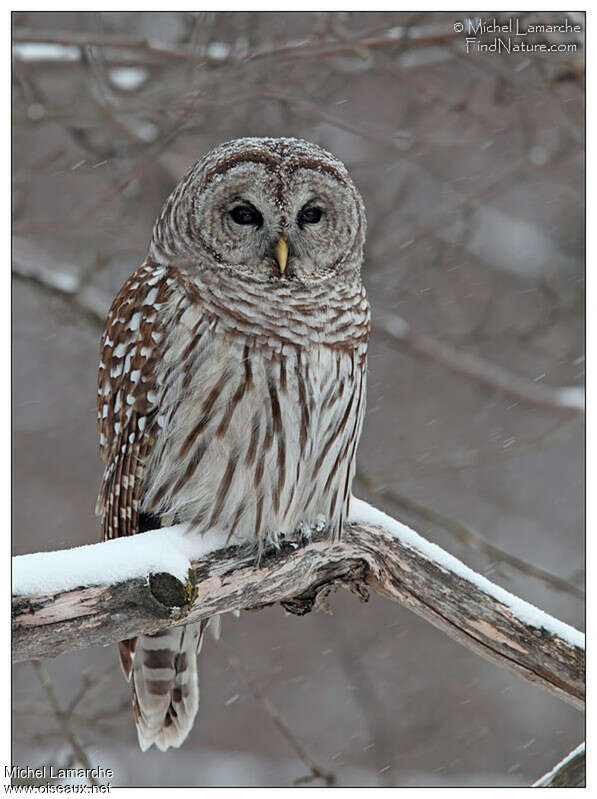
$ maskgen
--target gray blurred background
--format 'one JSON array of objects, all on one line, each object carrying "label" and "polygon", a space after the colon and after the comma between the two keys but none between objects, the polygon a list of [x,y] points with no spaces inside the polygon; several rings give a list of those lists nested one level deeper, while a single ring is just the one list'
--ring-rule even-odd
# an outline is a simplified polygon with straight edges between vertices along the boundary
[{"label": "gray blurred background", "polygon": [[[144,257],[154,219],[174,184],[196,159],[222,140],[252,135],[305,137],[332,151],[346,163],[365,199],[369,223],[364,275],[375,319],[369,359],[369,403],[353,492],[407,523],[499,584],[576,627],[584,625],[584,422],[581,399],[584,370],[584,33],[529,37],[524,41],[575,46],[575,53],[465,53],[465,34],[454,32],[453,24],[475,13],[41,13],[13,12],[13,553],[72,547],[98,540],[98,525],[93,510],[101,473],[96,437],[96,375],[101,321],[115,293]],[[333,615],[286,616],[280,607],[224,619],[222,642],[207,640],[200,657],[201,695],[200,719],[182,750],[140,753],[128,695],[114,647],[90,649],[44,662],[62,708],[70,707],[70,727],[92,764],[115,769],[112,785],[291,785],[310,775],[299,747],[340,785],[453,786],[528,786],[583,739],[583,716],[558,700],[481,659],[401,607],[374,596],[366,606],[344,591],[332,598]],[[62,733],[32,666],[26,662],[13,669],[14,763],[75,763],[72,743]],[[565,20],[565,15],[517,13],[519,24]],[[289,744],[275,726],[277,712],[295,737]],[[584,15],[568,13],[569,23],[584,26]]]}]

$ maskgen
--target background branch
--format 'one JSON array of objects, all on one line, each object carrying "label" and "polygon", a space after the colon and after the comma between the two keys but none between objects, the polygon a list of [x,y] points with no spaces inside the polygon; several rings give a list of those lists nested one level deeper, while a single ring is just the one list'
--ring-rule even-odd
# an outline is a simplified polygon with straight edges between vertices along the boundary
[{"label": "background branch", "polygon": [[579,386],[554,387],[529,381],[494,363],[488,361],[474,354],[452,346],[447,342],[437,340],[428,335],[414,332],[403,318],[396,315],[377,313],[373,321],[374,327],[416,354],[437,363],[462,376],[474,380],[495,390],[531,405],[542,405],[561,412],[584,414],[584,390]]},{"label": "background branch", "polygon": [[38,661],[33,661],[33,668],[43,688],[54,715],[60,726],[62,732],[65,738],[71,745],[75,758],[88,773],[88,781],[91,786],[97,786],[98,782],[94,778],[91,773],[92,767],[87,754],[79,742],[73,730],[71,723],[71,713],[70,709],[64,711],[61,706],[49,675],[44,665]]},{"label": "background branch", "polygon": [[315,780],[323,780],[327,788],[333,786],[337,783],[336,775],[332,772],[325,769],[313,759],[274,705],[268,697],[264,695],[242,666],[238,657],[229,653],[229,662],[250,693],[254,700],[259,703],[270,718],[277,729],[301,761],[309,770],[309,774],[295,780],[294,785],[310,783]]}]

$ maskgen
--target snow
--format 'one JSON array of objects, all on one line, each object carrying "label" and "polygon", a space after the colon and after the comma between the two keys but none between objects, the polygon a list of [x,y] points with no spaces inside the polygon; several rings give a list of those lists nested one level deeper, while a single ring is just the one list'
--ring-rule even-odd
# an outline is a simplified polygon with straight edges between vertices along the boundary
[{"label": "snow", "polygon": [[212,533],[199,537],[185,535],[186,525],[177,525],[136,535],[71,549],[17,556],[12,559],[12,595],[46,595],[74,589],[80,586],[115,584],[132,578],[145,577],[150,573],[168,572],[184,582],[192,560],[225,546],[225,535]]},{"label": "snow", "polygon": [[380,533],[398,538],[404,544],[415,550],[428,560],[474,584],[481,590],[509,608],[523,622],[539,629],[544,629],[562,638],[572,645],[584,649],[585,643],[585,635],[567,624],[558,620],[532,605],[491,582],[436,545],[427,541],[417,533],[405,525],[365,502],[353,497],[351,501],[351,509],[349,521],[371,524],[381,528]]},{"label": "snow", "polygon": [[142,67],[133,66],[131,67],[120,67],[112,68],[109,73],[110,78],[114,84],[120,89],[124,91],[132,91],[140,87],[148,79],[148,71]]},{"label": "snow", "polygon": [[49,287],[54,288],[63,293],[72,294],[76,293],[80,287],[80,279],[77,273],[77,267],[73,265],[67,265],[68,271],[61,269],[59,265],[43,265],[47,258],[36,249],[26,244],[22,248],[20,240],[15,246],[15,251],[13,257],[13,271],[24,277],[31,277]]},{"label": "snow", "polygon": [[25,42],[21,43],[17,42],[12,44],[12,51],[20,60],[27,61],[38,61],[43,60],[50,61],[68,61],[70,62],[79,61],[81,57],[81,52],[79,46],[63,45],[53,43],[35,42]]},{"label": "snow", "polygon": [[542,787],[551,780],[558,770],[576,756],[585,752],[585,742],[583,742],[572,751],[557,764],[556,764],[552,770],[544,775],[534,783],[532,787]]},{"label": "snow", "polygon": [[[139,123],[135,130],[139,138],[146,142],[150,143],[155,141],[159,134],[159,127],[155,124],[148,121]],[[146,304],[150,304],[148,301]]]},{"label": "snow", "polygon": [[207,53],[208,57],[217,60],[225,60],[229,56],[231,49],[230,45],[226,43],[222,42],[211,42],[207,48]]},{"label": "snow", "polygon": [[[72,549],[13,557],[13,595],[45,595],[74,589],[80,586],[115,584],[128,579],[144,577],[153,572],[168,572],[184,582],[191,562],[226,545],[226,534],[214,532],[199,536],[187,535],[187,525],[177,525],[156,530]],[[482,591],[506,606],[522,621],[539,629],[544,629],[562,638],[575,647],[584,648],[585,635],[491,582],[436,545],[427,541],[410,528],[363,501],[352,497],[349,521],[375,525],[381,534],[395,537],[430,561],[476,585]]]},{"label": "snow", "polygon": [[583,411],[585,407],[585,402],[584,389],[579,386],[568,386],[557,389],[557,395],[561,406],[575,410]]}]

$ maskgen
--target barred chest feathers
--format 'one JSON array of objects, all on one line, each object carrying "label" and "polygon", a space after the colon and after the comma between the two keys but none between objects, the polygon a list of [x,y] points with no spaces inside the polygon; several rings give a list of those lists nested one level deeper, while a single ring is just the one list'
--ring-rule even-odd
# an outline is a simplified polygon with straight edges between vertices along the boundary
[{"label": "barred chest feathers", "polygon": [[329,525],[332,536],[338,536],[348,511],[356,451],[364,414],[366,385],[366,351],[369,328],[369,306],[360,281],[323,287],[318,291],[277,290],[268,285],[240,284],[220,297],[217,276],[207,273],[199,279],[180,277],[162,314],[168,316],[167,336],[156,372],[154,443],[145,466],[142,510],[190,525],[193,534],[215,528],[233,540],[270,539],[303,526]]}]

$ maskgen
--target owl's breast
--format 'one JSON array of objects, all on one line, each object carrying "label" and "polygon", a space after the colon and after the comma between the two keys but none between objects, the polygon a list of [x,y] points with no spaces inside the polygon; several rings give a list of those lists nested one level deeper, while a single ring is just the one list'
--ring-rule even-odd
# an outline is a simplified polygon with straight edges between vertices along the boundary
[{"label": "owl's breast", "polygon": [[322,520],[337,523],[347,503],[364,402],[364,368],[359,348],[339,348],[311,342],[306,346],[291,345],[231,331],[194,309],[184,311],[168,344],[157,382],[160,388],[154,444],[146,465],[144,510],[189,523],[195,532],[215,529],[242,539],[275,537],[279,532],[293,532],[301,524],[313,524]]}]

